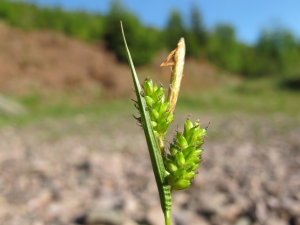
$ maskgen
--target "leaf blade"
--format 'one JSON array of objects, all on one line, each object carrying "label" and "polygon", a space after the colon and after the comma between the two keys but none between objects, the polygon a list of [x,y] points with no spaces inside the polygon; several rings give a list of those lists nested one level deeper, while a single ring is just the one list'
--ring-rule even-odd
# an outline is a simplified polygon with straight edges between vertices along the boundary
[{"label": "leaf blade", "polygon": [[147,110],[147,106],[145,100],[141,95],[142,90],[139,82],[129,50],[127,44],[123,29],[122,22],[121,25],[122,33],[129,63],[131,71],[137,98],[139,108],[142,120],[141,121],[142,125],[144,129],[145,136],[147,143],[149,152],[154,174],[156,181],[159,193],[161,204],[162,209],[166,217],[168,215],[171,209],[171,194],[170,187],[165,182],[166,172],[161,154],[161,151],[158,144],[152,128],[149,114]]}]

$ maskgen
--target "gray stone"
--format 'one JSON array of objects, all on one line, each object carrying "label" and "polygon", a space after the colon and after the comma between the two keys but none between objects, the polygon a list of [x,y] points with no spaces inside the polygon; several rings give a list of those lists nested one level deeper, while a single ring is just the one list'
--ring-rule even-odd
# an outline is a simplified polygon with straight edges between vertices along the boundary
[{"label": "gray stone", "polygon": [[251,220],[247,217],[241,217],[239,218],[235,221],[234,225],[251,225]]},{"label": "gray stone", "polygon": [[164,224],[164,216],[162,211],[160,205],[156,205],[152,206],[149,210],[147,214],[147,218],[148,222],[152,225],[159,225]]},{"label": "gray stone", "polygon": [[123,225],[123,223],[126,219],[124,215],[120,212],[111,210],[102,210],[99,208],[97,208],[92,210],[87,214],[86,223],[88,225]]}]

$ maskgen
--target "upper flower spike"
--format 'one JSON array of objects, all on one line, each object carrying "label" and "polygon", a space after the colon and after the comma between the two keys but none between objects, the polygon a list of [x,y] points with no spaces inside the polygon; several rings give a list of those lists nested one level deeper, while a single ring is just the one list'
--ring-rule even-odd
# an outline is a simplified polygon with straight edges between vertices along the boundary
[{"label": "upper flower spike", "polygon": [[[172,72],[168,96],[168,102],[170,102],[170,113],[173,114],[176,104],[179,93],[181,83],[182,75],[183,77],[183,72],[185,56],[185,43],[184,38],[180,38],[180,39],[177,45],[177,48],[170,53],[166,59],[160,66],[172,66]],[[172,62],[168,62],[171,60],[172,58]]]}]

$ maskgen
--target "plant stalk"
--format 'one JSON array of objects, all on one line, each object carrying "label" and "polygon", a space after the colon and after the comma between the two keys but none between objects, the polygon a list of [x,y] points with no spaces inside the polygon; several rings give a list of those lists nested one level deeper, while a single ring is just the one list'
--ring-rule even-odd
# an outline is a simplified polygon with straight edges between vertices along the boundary
[{"label": "plant stalk", "polygon": [[158,139],[158,144],[161,151],[161,152],[163,159],[166,159],[165,144],[164,143],[165,135],[161,135],[163,136],[159,136]]},{"label": "plant stalk", "polygon": [[165,225],[171,225],[171,210],[166,211],[164,212],[165,220]]}]

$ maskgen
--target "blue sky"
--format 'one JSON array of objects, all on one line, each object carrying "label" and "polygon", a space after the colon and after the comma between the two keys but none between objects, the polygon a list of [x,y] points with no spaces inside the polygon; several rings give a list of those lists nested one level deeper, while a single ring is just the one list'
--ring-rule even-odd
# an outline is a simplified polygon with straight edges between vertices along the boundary
[{"label": "blue sky", "polygon": [[[122,3],[127,9],[138,16],[142,23],[160,28],[164,27],[168,19],[169,13],[171,9],[176,9],[180,11],[184,19],[188,21],[190,9],[193,4],[197,5],[201,13],[204,24],[209,30],[219,23],[227,23],[232,25],[236,30],[237,39],[250,44],[255,43],[262,29],[270,28],[279,26],[286,28],[294,33],[299,40],[300,36],[300,0],[150,0],[123,0]],[[111,4],[111,0],[29,0],[32,2],[36,2],[41,5],[58,5],[69,10],[83,9],[89,11],[103,13],[107,13]]]}]

